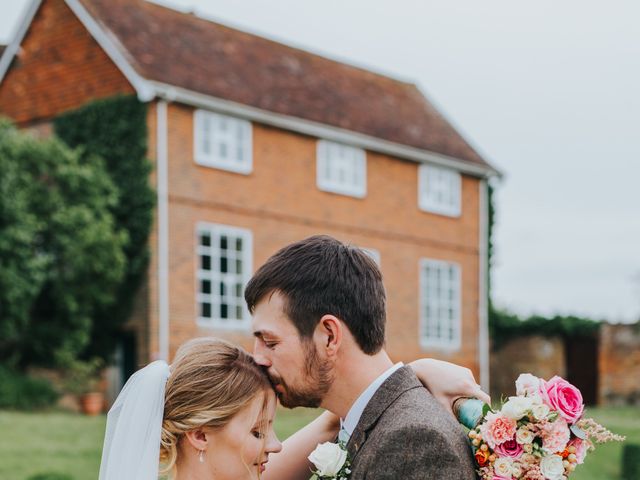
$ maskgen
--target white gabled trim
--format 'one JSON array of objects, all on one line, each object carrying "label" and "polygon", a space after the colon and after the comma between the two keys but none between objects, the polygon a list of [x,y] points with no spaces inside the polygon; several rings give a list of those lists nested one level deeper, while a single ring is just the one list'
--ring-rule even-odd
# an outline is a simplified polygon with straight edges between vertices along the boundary
[{"label": "white gabled trim", "polygon": [[488,213],[489,209],[488,200],[488,186],[486,180],[480,181],[479,198],[479,285],[478,316],[479,324],[478,347],[478,355],[480,384],[485,392],[490,392],[490,353],[488,317],[488,292],[487,288],[488,258]]},{"label": "white gabled trim", "polygon": [[31,2],[27,8],[24,16],[21,21],[10,44],[6,48],[0,60],[0,82],[1,84],[11,64],[13,59],[17,54],[20,48],[20,46],[41,4],[41,0],[31,0]]},{"label": "white gabled trim", "polygon": [[169,353],[169,237],[168,184],[168,135],[167,102],[161,99],[157,104],[157,149],[156,153],[157,191],[158,258],[158,359],[168,361]]},{"label": "white gabled trim", "polygon": [[450,168],[476,177],[499,176],[500,172],[491,167],[473,164],[440,154],[384,140],[363,134],[296,117],[270,112],[254,107],[200,93],[163,83],[150,80],[149,83],[153,88],[157,95],[168,100],[245,118],[249,120],[322,139],[343,143],[357,147],[420,163],[430,163]]},{"label": "white gabled trim", "polygon": [[155,97],[155,91],[150,85],[148,81],[138,74],[129,61],[122,52],[126,52],[126,50],[115,37],[103,29],[94,19],[80,2],[79,0],[65,0],[66,3],[100,46],[116,65],[136,91],[139,100],[143,102],[149,101]]}]

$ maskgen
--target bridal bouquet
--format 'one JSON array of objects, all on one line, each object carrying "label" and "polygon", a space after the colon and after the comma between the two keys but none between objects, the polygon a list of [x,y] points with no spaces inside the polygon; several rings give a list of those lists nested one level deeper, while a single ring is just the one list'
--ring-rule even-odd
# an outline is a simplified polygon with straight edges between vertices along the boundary
[{"label": "bridal bouquet", "polygon": [[469,432],[479,476],[483,480],[565,480],[575,469],[577,465],[582,464],[587,453],[594,448],[594,443],[603,443],[609,441],[623,441],[623,437],[614,434],[590,418],[583,418],[584,407],[582,396],[579,390],[561,377],[556,376],[547,381],[529,374],[521,374],[516,382],[516,396],[511,397],[495,412],[486,404],[478,426]]}]

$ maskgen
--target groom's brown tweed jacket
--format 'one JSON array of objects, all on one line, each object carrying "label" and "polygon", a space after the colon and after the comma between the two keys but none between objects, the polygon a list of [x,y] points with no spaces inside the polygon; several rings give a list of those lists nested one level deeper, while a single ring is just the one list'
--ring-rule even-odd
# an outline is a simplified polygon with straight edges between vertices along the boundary
[{"label": "groom's brown tweed jacket", "polygon": [[366,407],[347,445],[352,464],[350,480],[405,480],[446,480],[451,479],[472,480],[476,479],[471,451],[462,428],[449,413],[445,411],[435,399],[422,385],[409,367],[402,367],[391,375],[379,388]]}]

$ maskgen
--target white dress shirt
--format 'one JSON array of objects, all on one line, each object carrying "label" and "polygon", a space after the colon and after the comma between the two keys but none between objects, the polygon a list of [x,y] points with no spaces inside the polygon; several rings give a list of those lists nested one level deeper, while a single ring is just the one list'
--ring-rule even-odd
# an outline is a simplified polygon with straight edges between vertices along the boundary
[{"label": "white dress shirt", "polygon": [[351,407],[344,419],[341,419],[341,430],[344,430],[350,438],[358,423],[365,408],[375,393],[385,381],[389,377],[397,370],[404,365],[402,362],[398,362],[384,372],[378,377],[364,390]]}]

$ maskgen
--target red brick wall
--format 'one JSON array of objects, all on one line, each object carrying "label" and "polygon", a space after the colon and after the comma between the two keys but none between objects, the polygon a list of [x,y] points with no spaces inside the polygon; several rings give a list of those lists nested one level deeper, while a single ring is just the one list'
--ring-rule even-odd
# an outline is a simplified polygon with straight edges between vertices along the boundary
[{"label": "red brick wall", "polygon": [[631,404],[640,405],[640,322],[632,325],[616,325],[604,324],[601,330],[599,348],[599,403],[619,405],[624,404]]},{"label": "red brick wall", "polygon": [[521,373],[530,373],[542,378],[549,379],[556,375],[567,378],[567,371],[565,359],[565,345],[563,339],[556,337],[546,337],[538,335],[529,335],[510,339],[498,349],[491,351],[490,360],[490,391],[492,398],[498,400],[504,396],[515,395],[515,381]]},{"label": "red brick wall", "polygon": [[[254,169],[249,176],[196,165],[193,158],[193,109],[172,103],[169,107],[170,249],[170,305],[171,353],[186,339],[196,335],[219,335],[241,343],[250,349],[252,339],[248,334],[231,334],[198,328],[196,324],[195,279],[195,227],[200,220],[251,229],[253,236],[254,270],[278,249],[286,244],[316,233],[324,233],[379,251],[388,294],[388,349],[396,360],[410,360],[419,356],[430,355],[462,363],[477,371],[478,301],[478,216],[479,180],[463,176],[463,205],[461,218],[450,218],[419,211],[417,204],[417,164],[367,152],[367,198],[361,199],[321,192],[316,186],[315,139],[260,125],[253,124]],[[418,338],[418,262],[421,257],[450,260],[461,264],[463,285],[462,304],[463,332],[461,350],[456,352],[425,351],[420,348]],[[152,326],[152,337],[158,335]]]},{"label": "red brick wall", "polygon": [[118,93],[134,94],[133,88],[84,27],[63,0],[44,0],[23,41],[19,52],[0,85],[0,113],[9,117],[20,124],[49,119],[64,111],[78,107],[93,99],[111,96]]}]

